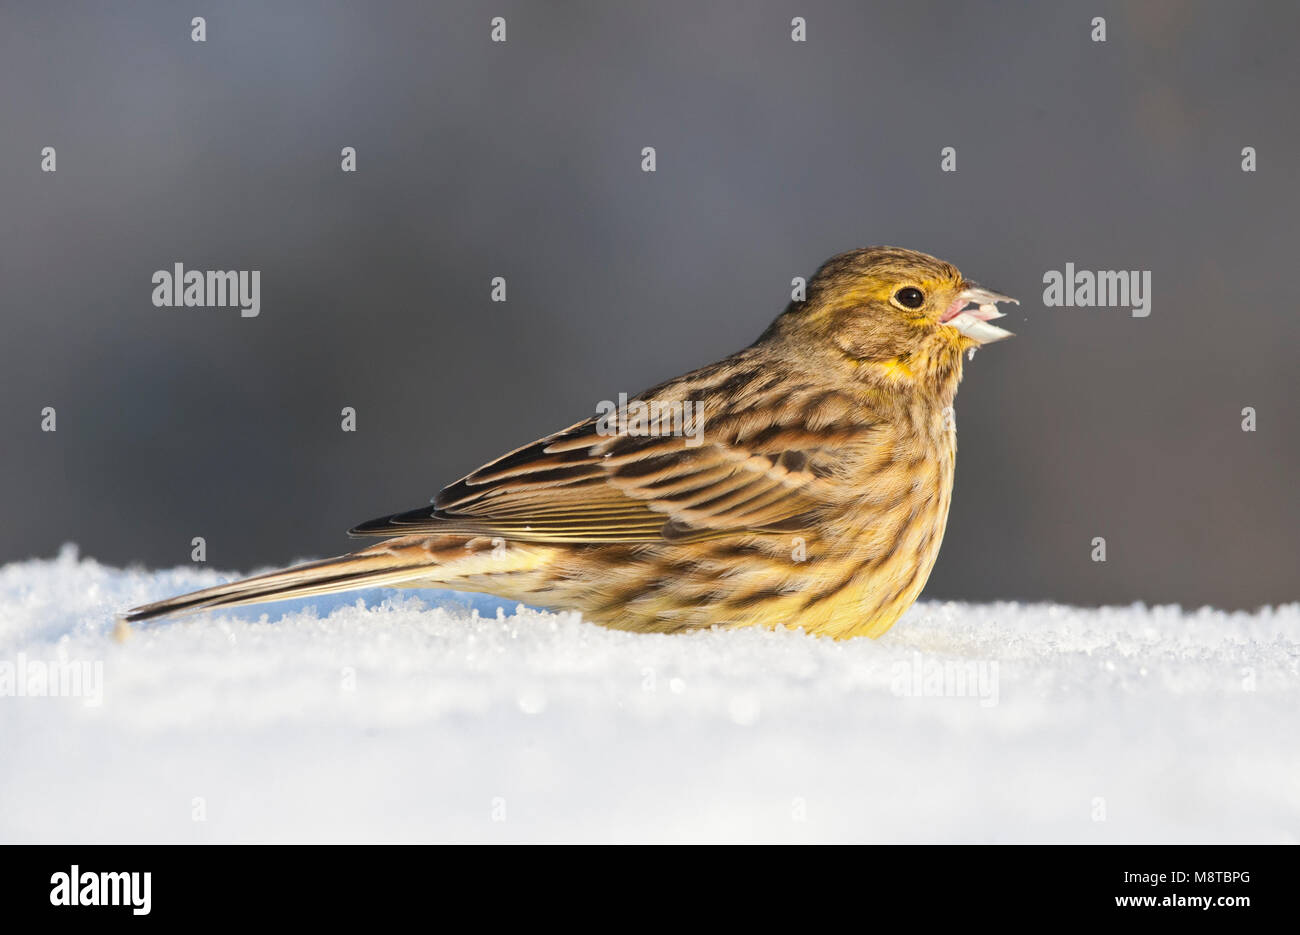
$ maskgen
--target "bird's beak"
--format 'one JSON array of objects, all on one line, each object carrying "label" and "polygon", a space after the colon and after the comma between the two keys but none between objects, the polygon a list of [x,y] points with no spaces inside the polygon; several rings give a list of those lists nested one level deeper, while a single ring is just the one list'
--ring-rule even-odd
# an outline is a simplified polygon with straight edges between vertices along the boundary
[{"label": "bird's beak", "polygon": [[1005,316],[997,307],[998,302],[1010,302],[1018,304],[1017,300],[985,288],[976,283],[967,281],[941,318],[941,323],[951,326],[980,345],[988,344],[1013,336],[1013,333],[991,324],[991,320]]}]

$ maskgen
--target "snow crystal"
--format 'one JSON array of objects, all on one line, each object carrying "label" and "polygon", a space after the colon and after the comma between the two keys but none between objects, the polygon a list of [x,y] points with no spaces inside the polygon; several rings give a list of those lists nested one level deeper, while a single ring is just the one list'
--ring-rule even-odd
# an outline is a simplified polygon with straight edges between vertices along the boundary
[{"label": "snow crystal", "polygon": [[1054,605],[920,603],[882,639],[835,642],[794,631],[712,631],[673,636],[625,634],[495,599],[432,591],[369,591],[202,614],[137,626],[123,642],[113,638],[116,611],[232,577],[195,567],[156,572],[110,569],[67,549],[57,558],[0,567],[0,841],[825,841],[1296,842],[1300,837],[1300,604],[1242,613],[1143,606],[1084,609]]}]

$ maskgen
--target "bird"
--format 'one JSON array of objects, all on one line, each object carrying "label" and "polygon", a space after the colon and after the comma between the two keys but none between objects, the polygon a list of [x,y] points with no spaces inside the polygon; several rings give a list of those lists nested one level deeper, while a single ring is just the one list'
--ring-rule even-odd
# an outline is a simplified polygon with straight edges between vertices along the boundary
[{"label": "bird", "polygon": [[997,303],[1017,301],[966,279],[954,265],[918,251],[875,245],[829,258],[755,342],[727,358],[658,385],[491,461],[441,490],[428,505],[361,523],[348,534],[381,540],[355,552],[196,591],[126,611],[125,624],[174,614],[381,586],[449,589],[485,593],[554,611],[577,611],[589,622],[620,630],[657,634],[747,627],[786,628],[835,639],[881,636],[914,603],[927,583],[944,535],[953,491],[956,448],[954,402],[966,354],[1012,335],[990,322],[1003,316]]}]

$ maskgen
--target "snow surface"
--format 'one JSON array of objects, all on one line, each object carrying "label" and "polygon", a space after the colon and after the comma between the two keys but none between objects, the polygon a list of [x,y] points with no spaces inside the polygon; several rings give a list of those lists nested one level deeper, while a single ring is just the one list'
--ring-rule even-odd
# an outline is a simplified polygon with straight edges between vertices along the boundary
[{"label": "snow surface", "polygon": [[[66,548],[58,558],[0,567],[0,842],[469,841],[1297,842],[1300,833],[1300,604],[1246,614],[1142,607],[1083,609],[1048,605],[921,603],[881,640],[830,641],[795,632],[740,631],[648,636],[605,631],[571,614],[552,614],[447,592],[376,591],[237,609],[144,625],[120,643],[112,638],[115,611],[230,577],[194,567],[155,572],[107,568]],[[102,698],[18,695],[17,674],[58,660],[102,666]]]}]

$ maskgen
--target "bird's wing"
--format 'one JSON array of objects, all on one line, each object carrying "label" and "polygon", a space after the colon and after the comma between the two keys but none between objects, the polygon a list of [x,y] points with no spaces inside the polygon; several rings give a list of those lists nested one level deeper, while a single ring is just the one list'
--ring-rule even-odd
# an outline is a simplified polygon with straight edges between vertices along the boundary
[{"label": "bird's wing", "polygon": [[792,531],[804,528],[842,494],[845,456],[871,431],[871,425],[847,418],[840,424],[810,427],[806,409],[781,406],[722,415],[694,439],[677,435],[646,436],[601,434],[594,418],[520,448],[484,466],[444,489],[429,507],[377,519],[352,529],[351,534],[387,536],[418,533],[471,533],[524,541],[576,543],[683,541],[746,532]]}]

